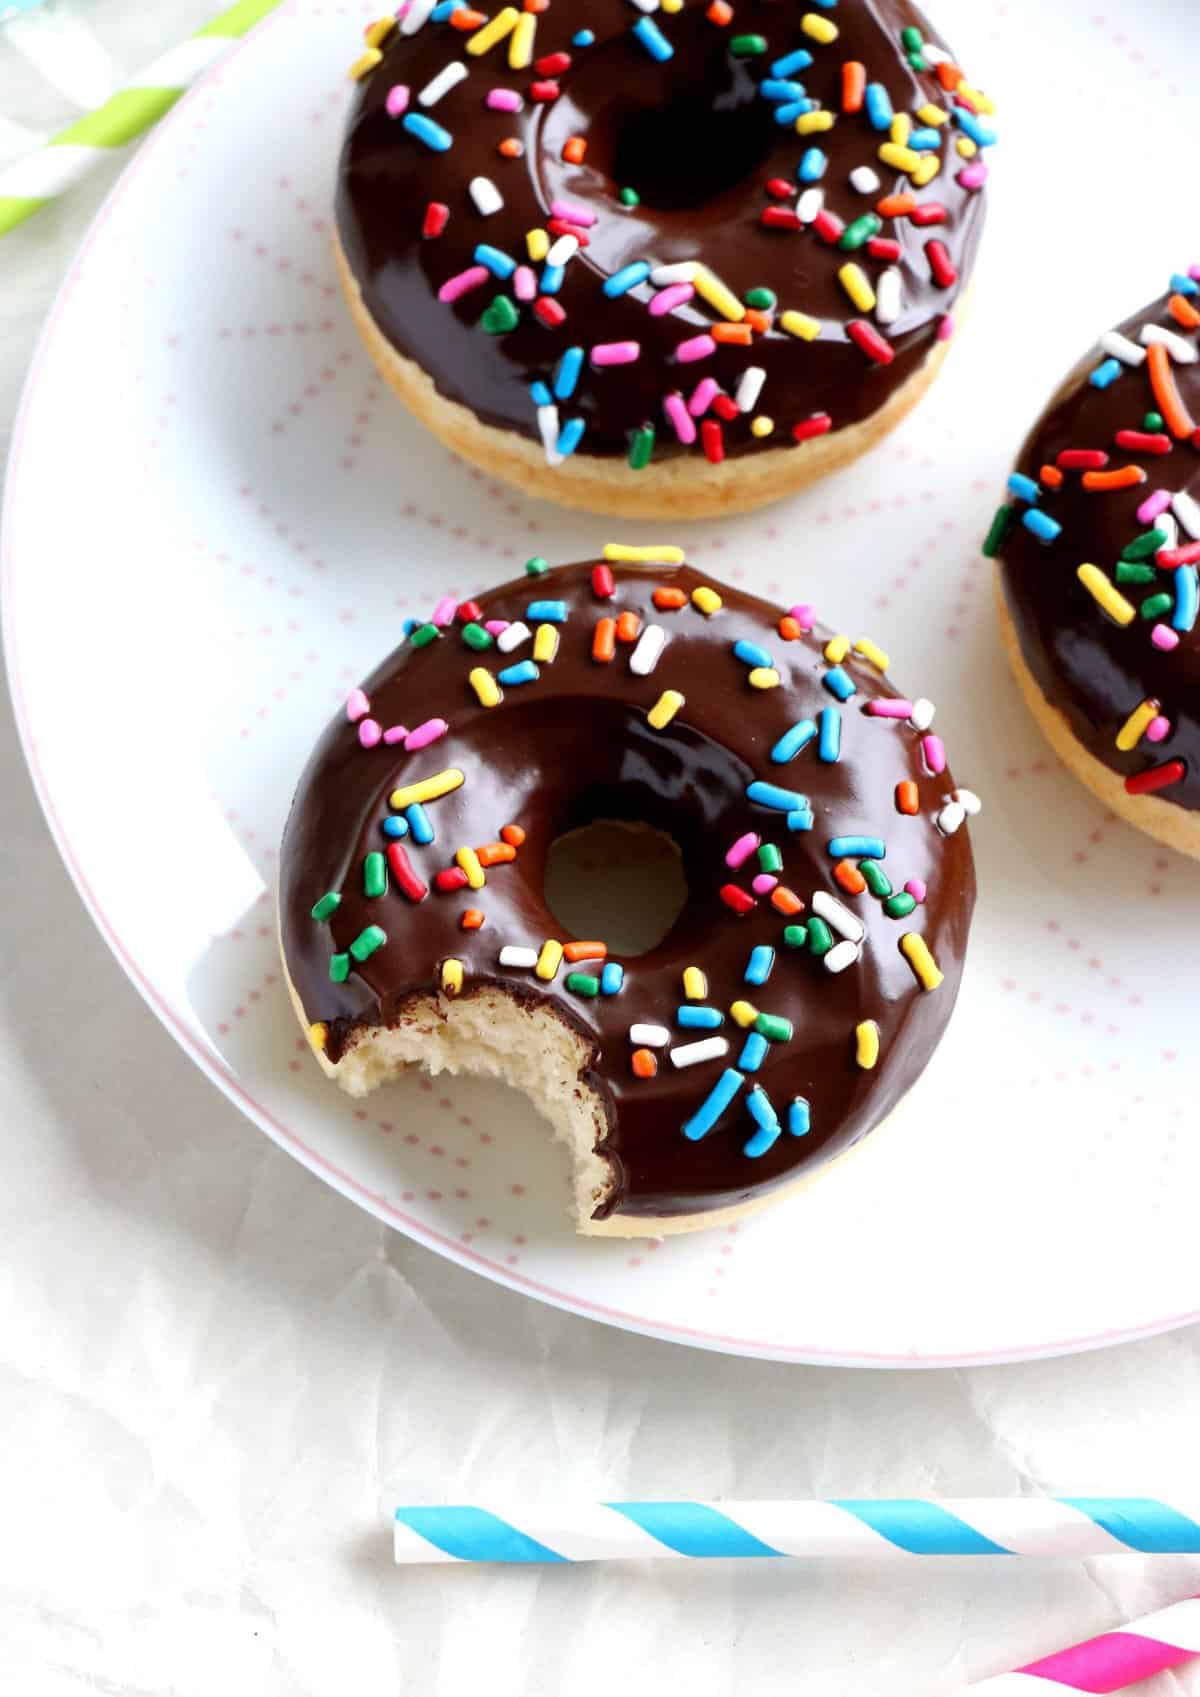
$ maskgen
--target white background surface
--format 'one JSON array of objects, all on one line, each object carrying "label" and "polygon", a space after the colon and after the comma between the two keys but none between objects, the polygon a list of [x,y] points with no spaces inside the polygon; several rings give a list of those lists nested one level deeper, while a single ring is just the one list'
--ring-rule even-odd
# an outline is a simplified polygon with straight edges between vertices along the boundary
[{"label": "white background surface", "polygon": [[[7,969],[0,980],[0,1093],[6,1134],[0,1308],[0,1495],[7,1534],[0,1557],[0,1676],[20,1692],[197,1693],[371,1690],[593,1694],[616,1681],[633,1697],[685,1680],[697,1691],[929,1697],[1198,1588],[1200,1564],[1179,1560],[1026,1566],[985,1563],[579,1569],[545,1574],[392,1570],[385,1517],[390,1502],[505,1494],[774,1496],[1172,1489],[1194,1478],[1200,1358],[1195,1331],[1074,1361],[954,1373],[863,1375],[723,1359],[630,1337],[523,1301],[431,1257],[333,1195],[262,1138],[202,1080],[137,999],[83,915],[36,812],[6,714],[0,746]],[[9,419],[39,318],[101,192],[99,185],[5,239],[0,287],[0,411]],[[207,6],[159,4],[96,8],[121,63],[132,66],[206,16]],[[15,71],[0,59],[0,108],[14,111]],[[1196,1674],[1157,1690],[1200,1692]]]}]

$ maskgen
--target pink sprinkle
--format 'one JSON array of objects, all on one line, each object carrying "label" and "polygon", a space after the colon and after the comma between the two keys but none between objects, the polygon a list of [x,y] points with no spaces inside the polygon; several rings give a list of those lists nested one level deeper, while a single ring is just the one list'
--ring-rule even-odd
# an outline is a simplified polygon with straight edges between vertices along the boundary
[{"label": "pink sprinkle", "polygon": [[588,228],[596,223],[597,215],[588,209],[572,203],[556,199],[552,203],[551,212],[553,217]]},{"label": "pink sprinkle", "polygon": [[398,84],[392,86],[388,91],[385,101],[385,110],[389,116],[395,118],[400,116],[407,110],[410,99],[410,88],[406,85]]},{"label": "pink sprinkle", "polygon": [[687,404],[689,412],[693,417],[701,417],[708,409],[719,390],[719,384],[711,377],[705,377],[696,386]]},{"label": "pink sprinkle", "polygon": [[402,725],[395,725],[386,729],[383,733],[383,742],[390,746],[403,741],[408,735],[407,728]]},{"label": "pink sprinkle", "polygon": [[681,282],[665,288],[655,295],[649,304],[649,312],[655,316],[662,316],[692,299],[695,293],[693,284]]},{"label": "pink sprinkle", "polygon": [[680,444],[690,445],[695,442],[697,434],[695,424],[687,410],[681,394],[674,392],[665,397],[663,403],[664,413],[674,429]]},{"label": "pink sprinkle", "polygon": [[735,869],[739,868],[760,845],[761,839],[759,835],[753,832],[747,832],[738,838],[727,852],[725,857],[726,863],[729,867]]},{"label": "pink sprinkle", "polygon": [[360,721],[358,727],[358,733],[360,744],[365,748],[372,748],[380,742],[382,735],[382,728],[375,719],[365,718]]},{"label": "pink sprinkle", "polygon": [[347,717],[351,722],[355,722],[365,716],[369,710],[369,699],[361,688],[355,688],[349,693],[346,704]]},{"label": "pink sprinkle", "polygon": [[869,715],[890,718],[902,719],[911,717],[913,709],[913,702],[900,698],[879,698],[868,702],[866,710]]},{"label": "pink sprinkle", "polygon": [[946,764],[944,747],[941,737],[931,733],[923,737],[921,744],[922,754],[929,772],[934,775],[942,773]]},{"label": "pink sprinkle", "polygon": [[967,190],[974,191],[981,189],[988,175],[988,167],[981,159],[963,168],[957,175],[956,181]]},{"label": "pink sprinkle", "polygon": [[951,314],[944,314],[938,322],[936,335],[938,341],[946,341],[952,338],[954,331],[954,320]]},{"label": "pink sprinkle", "polygon": [[1187,273],[1190,278],[1195,281],[1200,281],[1200,264],[1190,265]]},{"label": "pink sprinkle", "polygon": [[927,889],[926,882],[918,878],[914,878],[907,881],[904,886],[904,890],[909,894],[919,903],[923,903],[926,899]]},{"label": "pink sprinkle", "polygon": [[508,628],[509,621],[498,619],[492,619],[484,622],[484,627],[487,632],[493,636],[497,636]]},{"label": "pink sprinkle", "polygon": [[810,604],[796,604],[789,609],[789,616],[795,620],[805,632],[811,631],[816,623],[816,613],[814,607]]},{"label": "pink sprinkle", "polygon": [[778,885],[778,879],[775,875],[767,873],[759,873],[752,879],[752,890],[759,895],[767,895]]},{"label": "pink sprinkle", "polygon": [[439,626],[447,626],[454,622],[458,604],[455,596],[449,595],[443,597],[436,605],[432,615],[431,622]]},{"label": "pink sprinkle", "polygon": [[538,287],[536,275],[528,265],[519,265],[514,272],[512,280],[512,286],[514,294],[518,300],[525,302],[532,300],[536,297]]},{"label": "pink sprinkle", "polygon": [[711,336],[705,333],[692,337],[677,345],[675,353],[679,363],[690,363],[710,357],[716,350],[716,344]]},{"label": "pink sprinkle", "polygon": [[1151,632],[1151,639],[1154,645],[1162,651],[1168,652],[1173,650],[1179,645],[1179,633],[1160,623],[1154,626]]},{"label": "pink sprinkle", "polygon": [[1138,521],[1143,524],[1148,524],[1166,509],[1170,505],[1171,495],[1169,491],[1161,489],[1153,492],[1143,500],[1136,510]]},{"label": "pink sprinkle", "polygon": [[424,722],[405,736],[405,751],[412,752],[425,748],[445,734],[448,728],[447,722],[440,718],[433,718]]},{"label": "pink sprinkle", "polygon": [[590,359],[593,366],[599,368],[622,365],[635,362],[640,356],[640,344],[634,340],[604,344],[595,344],[590,351]]},{"label": "pink sprinkle", "polygon": [[397,8],[394,15],[397,22],[401,22],[410,9],[411,0],[402,0]]},{"label": "pink sprinkle", "polygon": [[490,109],[513,113],[519,112],[523,106],[522,97],[516,91],[499,87],[488,90],[485,103]]},{"label": "pink sprinkle", "polygon": [[488,279],[489,274],[486,268],[480,265],[470,267],[447,280],[438,290],[438,301],[445,303],[452,303],[481,285]]},{"label": "pink sprinkle", "polygon": [[1160,743],[1168,736],[1171,730],[1171,721],[1162,715],[1157,715],[1146,728],[1145,735],[1148,740],[1154,743]]}]

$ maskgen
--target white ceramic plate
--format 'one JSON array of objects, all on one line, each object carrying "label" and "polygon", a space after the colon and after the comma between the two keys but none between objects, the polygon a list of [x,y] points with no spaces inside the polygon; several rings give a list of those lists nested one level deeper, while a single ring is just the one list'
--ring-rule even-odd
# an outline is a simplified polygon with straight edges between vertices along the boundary
[{"label": "white ceramic plate", "polygon": [[802,1197],[746,1227],[652,1246],[577,1240],[564,1218],[565,1164],[523,1101],[476,1083],[404,1082],[357,1108],[317,1075],[282,991],[271,927],[276,847],[295,777],[320,727],[414,611],[512,575],[531,552],[568,560],[637,534],[526,501],[451,460],[381,390],[342,313],[329,257],[329,200],[351,57],[370,6],[294,4],[264,26],[160,127],[118,185],[66,282],[36,358],[11,459],[3,558],[8,663],[28,759],[62,854],[101,930],[152,1007],[195,1061],[268,1134],[347,1195],[440,1253],[527,1294],[651,1334],[747,1354],[862,1364],[953,1363],[1063,1351],[1163,1328],[1200,1314],[1194,1218],[1200,1163],[1189,1076],[1200,871],[1111,820],[1055,765],[1017,701],[998,655],[980,540],[1017,441],[1053,381],[1087,341],[1192,259],[1178,212],[1191,204],[1183,91],[1200,71],[1200,40],[1171,28],[1171,4],[1126,6],[1128,26],[1036,0],[958,10],[955,46],[1001,106],[992,217],[971,320],[933,393],[881,452],[776,511],[678,534],[697,564],[773,596],[816,601],[830,621],[885,643],[902,685],[934,696],[958,776],[986,797],[975,832],[982,893],[960,1011],[933,1066],[889,1131]]}]

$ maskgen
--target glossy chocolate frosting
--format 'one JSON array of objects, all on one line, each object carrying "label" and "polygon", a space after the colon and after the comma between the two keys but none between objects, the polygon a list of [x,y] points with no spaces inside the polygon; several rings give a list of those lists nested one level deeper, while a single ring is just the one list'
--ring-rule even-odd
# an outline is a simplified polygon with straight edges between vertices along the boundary
[{"label": "glossy chocolate frosting", "polygon": [[[400,646],[363,685],[379,726],[446,719],[449,731],[422,752],[361,745],[356,727],[340,714],[321,739],[300,782],[284,836],[281,867],[281,924],[285,962],[309,1022],[325,1022],[325,1053],[336,1062],[364,1026],[398,1021],[413,998],[437,995],[443,960],[464,963],[463,995],[498,984],[518,998],[540,1000],[594,1045],[584,1077],[605,1103],[609,1128],[601,1146],[616,1181],[601,1213],[676,1215],[713,1209],[774,1188],[849,1146],[883,1119],[924,1068],[954,1008],[976,888],[967,827],[945,836],[934,820],[955,781],[925,770],[921,736],[906,720],[869,715],[866,703],[898,692],[871,665],[851,654],[843,663],[857,690],[841,707],[841,759],[822,761],[814,741],[784,765],[769,754],[786,729],[837,704],[825,683],[824,631],[784,641],[777,607],[719,584],[720,611],[659,611],[651,594],[660,584],[690,592],[707,581],[687,565],[617,567],[614,599],[597,599],[586,564],[508,583],[477,598],[484,620],[528,620],[529,603],[553,598],[567,606],[557,658],[491,708],[481,706],[467,675],[481,660],[492,673],[530,653],[529,642],[507,655],[471,652],[456,625],[425,647]],[[689,898],[667,936],[647,954],[625,959],[621,990],[589,1000],[567,990],[565,962],[552,983],[498,964],[500,947],[569,939],[547,908],[542,890],[549,848],[561,832],[598,818],[644,821],[669,833],[681,847]],[[725,854],[748,831],[780,847],[783,883],[803,900],[808,921],[815,889],[835,894],[867,927],[860,959],[836,975],[813,953],[784,944],[785,917],[765,895],[741,918],[718,895],[729,882],[749,891],[757,859],[731,872]],[[423,849],[404,844],[430,893],[414,905],[395,885],[375,899],[363,895],[363,857],[382,847],[391,790],[451,767],[463,772],[463,785],[427,807],[437,840]],[[662,1050],[655,1078],[634,1077],[629,1026],[644,1021],[670,1028],[672,1047],[709,1035],[677,1027],[684,966],[698,965],[708,977],[706,1003],[723,1011],[729,1055],[678,1071]],[[771,1042],[761,1067],[703,1141],[689,1141],[680,1130],[727,1066],[737,1066],[745,1035],[728,1013],[738,998],[793,1022],[792,1040]],[[888,918],[878,896],[845,894],[835,881],[829,839],[846,834],[885,838],[884,870],[897,892],[911,879],[928,885],[926,900],[906,919]],[[667,644],[650,676],[633,675],[625,646],[605,665],[591,657],[596,620],[629,609],[667,631]],[[528,833],[514,862],[489,868],[484,889],[440,893],[433,880],[461,846],[490,843],[509,822]],[[743,1153],[754,1128],[744,1098],[753,1083],[763,1085],[786,1129],[765,1155]],[[814,828],[789,831],[784,815],[746,799],[755,779],[809,796]],[[330,982],[330,957],[376,923],[388,940],[341,984]],[[899,943],[910,930],[922,934],[945,978],[936,990],[922,991]],[[780,688],[755,689],[732,646],[743,639],[768,650],[783,677]],[[869,1019],[879,1024],[880,1060],[872,1072],[856,1064],[856,1026]],[[771,977],[758,989],[743,979],[754,946],[777,950]],[[655,731],[646,715],[666,689],[686,697],[674,720]],[[787,1134],[787,1104],[800,1095],[811,1105],[809,1134]],[[920,807],[913,817],[896,811],[896,784],[914,782]],[[309,910],[329,890],[342,896],[330,920],[316,923]],[[487,914],[482,930],[463,931],[459,917],[471,905]]]},{"label": "glossy chocolate frosting", "polygon": [[[959,181],[972,145],[956,124],[971,95],[947,92],[961,75],[951,63],[916,71],[899,34],[917,28],[936,55],[941,41],[908,0],[843,0],[833,11],[810,14],[838,30],[827,45],[802,30],[803,9],[771,0],[739,0],[730,26],[714,25],[700,0],[652,17],[674,56],[658,64],[631,32],[642,14],[626,0],[558,0],[537,18],[534,65],[510,70],[506,40],[475,58],[450,22],[428,23],[411,37],[394,32],[354,101],[339,168],[336,214],[340,239],[373,320],[393,346],[428,372],[439,392],[492,425],[539,437],[530,384],[548,383],[567,348],[634,341],[641,350],[635,363],[583,371],[574,395],[560,403],[561,420],[583,419],[582,454],[625,457],[632,433],[648,421],[656,428],[655,459],[685,452],[663,413],[664,396],[711,376],[731,396],[748,366],[766,370],[756,413],[775,421],[772,435],[752,435],[750,412],[720,422],[726,456],[788,445],[795,423],[825,412],[837,429],[872,415],[930,354],[968,280],[982,224],[983,196]],[[826,207],[846,224],[872,210],[881,197],[913,189],[909,178],[877,157],[889,134],[873,128],[865,112],[842,111],[843,64],[863,64],[867,82],[883,85],[896,113],[910,115],[931,102],[952,116],[940,129],[942,168],[915,200],[945,208],[944,222],[917,224],[906,215],[884,218],[878,235],[899,242],[902,304],[887,326],[852,303],[837,275],[843,264],[856,261],[874,284],[891,261],[825,240],[812,228],[782,230],[761,225],[763,208],[794,209],[799,161],[813,147],[828,157],[820,182]],[[816,341],[801,340],[773,324],[748,347],[725,345],[697,363],[678,363],[675,348],[722,320],[700,297],[659,317],[647,310],[656,290],[646,282],[615,299],[601,292],[605,279],[639,259],[660,265],[699,260],[738,296],[766,287],[777,295],[779,313],[792,308],[821,321]],[[479,324],[487,306],[513,287],[495,275],[451,305],[438,301],[438,288],[472,265],[480,242],[527,264],[526,232],[545,227],[558,200],[596,216],[554,299],[568,315],[557,329],[546,326],[527,303],[509,333],[491,335]],[[801,48],[814,62],[791,77],[836,120],[831,130],[799,136],[759,91],[773,64]],[[454,138],[448,152],[431,152],[386,111],[388,92],[398,84],[411,90],[408,113],[432,119]],[[877,364],[847,338],[847,323],[865,318],[895,349],[891,364]],[[469,66],[468,76],[426,110],[417,93],[454,60]],[[491,179],[504,199],[501,211],[482,217],[468,191],[479,175]],[[926,250],[931,239],[944,244],[958,280],[939,287]],[[516,115],[487,108],[484,97],[496,87],[517,91],[525,105]],[[449,226],[434,240],[421,236],[429,202],[449,207]],[[879,174],[880,188],[861,193],[848,174],[863,165]],[[731,45],[755,35],[766,44],[758,56],[739,57]],[[582,163],[565,162],[563,145],[576,136],[588,144]],[[561,52],[570,66],[547,79],[537,67]],[[530,96],[531,85],[550,81],[560,92],[547,103]],[[507,137],[521,141],[523,157],[504,158],[496,148]],[[774,178],[791,185],[788,200],[773,199],[765,185]],[[634,188],[641,204],[623,206],[619,189]],[[594,32],[593,45],[575,45],[580,30]]]},{"label": "glossy chocolate frosting", "polygon": [[[1153,631],[1173,624],[1174,610],[1143,609],[1152,596],[1175,594],[1171,547],[1187,548],[1200,534],[1200,508],[1188,528],[1167,518],[1139,520],[1138,509],[1160,490],[1200,499],[1200,457],[1190,431],[1175,434],[1166,423],[1146,416],[1160,411],[1147,365],[1119,364],[1119,374],[1104,388],[1089,379],[1110,356],[1095,345],[1072,370],[1031,431],[1021,451],[1016,471],[1040,484],[1036,503],[1008,497],[1009,528],[999,548],[1002,583],[1024,659],[1049,703],[1065,715],[1077,739],[1104,765],[1136,786],[1144,774],[1182,761],[1183,776],[1154,791],[1159,799],[1190,810],[1200,807],[1200,649],[1194,629],[1178,631],[1174,648],[1156,647]],[[1105,473],[1137,465],[1146,479],[1129,488],[1088,491],[1081,471],[1066,469],[1059,489],[1051,488],[1041,470],[1075,448],[1106,453]],[[1117,328],[1136,346],[1145,325],[1161,325],[1195,349],[1196,329],[1178,321],[1169,302],[1189,299],[1173,287]],[[1106,615],[1077,575],[1084,563],[1098,566],[1135,611],[1124,626]],[[1132,713],[1146,700],[1155,703],[1171,729],[1160,741],[1142,736],[1132,748],[1118,749],[1116,737]],[[1170,360],[1170,375],[1194,428],[1200,421],[1200,364]],[[1032,504],[1062,529],[1050,542],[1038,541],[1022,520]],[[1119,581],[1118,564],[1132,544],[1154,581]],[[1154,439],[1155,452],[1117,443],[1118,432],[1134,432]],[[1146,553],[1152,530],[1167,526],[1163,548]]]}]

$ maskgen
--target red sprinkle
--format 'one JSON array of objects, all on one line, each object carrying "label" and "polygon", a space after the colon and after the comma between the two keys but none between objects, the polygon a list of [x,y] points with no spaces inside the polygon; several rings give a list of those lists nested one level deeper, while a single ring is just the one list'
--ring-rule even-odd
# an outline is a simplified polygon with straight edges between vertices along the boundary
[{"label": "red sprinkle", "polygon": [[482,615],[482,610],[477,602],[469,600],[460,604],[456,610],[456,617],[463,623],[478,621]]},{"label": "red sprinkle", "polygon": [[600,598],[610,598],[614,594],[615,586],[615,580],[611,567],[606,564],[600,564],[593,567],[591,578],[591,587],[594,595]]},{"label": "red sprinkle", "polygon": [[1148,794],[1181,781],[1186,773],[1186,766],[1184,761],[1176,759],[1126,778],[1124,785],[1126,792],[1132,795]]},{"label": "red sprinkle", "polygon": [[402,845],[396,841],[387,846],[387,860],[393,876],[406,897],[413,903],[421,901],[428,893],[428,887],[419,877],[413,868]]},{"label": "red sprinkle", "polygon": [[819,413],[793,424],[792,433],[795,440],[802,442],[827,433],[832,427],[832,417],[825,413]]},{"label": "red sprinkle", "polygon": [[866,320],[852,320],[847,325],[847,333],[851,340],[873,361],[882,365],[890,364],[894,358],[894,350],[890,343]]},{"label": "red sprinkle", "polygon": [[534,303],[533,309],[535,314],[543,324],[550,328],[556,328],[564,322],[567,315],[564,308],[552,296],[540,296]]},{"label": "red sprinkle", "polygon": [[843,233],[845,228],[844,222],[834,214],[823,207],[813,220],[812,228],[822,239],[831,244],[837,242]]},{"label": "red sprinkle", "polygon": [[902,250],[900,242],[892,238],[875,236],[868,239],[866,249],[870,257],[889,262],[897,262],[901,258]]},{"label": "red sprinkle", "polygon": [[539,80],[531,83],[529,90],[531,99],[536,102],[549,103],[557,99],[561,92],[558,84],[552,80]]},{"label": "red sprinkle", "polygon": [[701,444],[707,460],[714,464],[719,464],[725,459],[725,451],[723,435],[720,424],[715,420],[706,418],[701,422],[700,429]]},{"label": "red sprinkle", "polygon": [[[468,881],[466,873],[456,866],[436,872],[434,882],[439,891],[452,892],[466,887]],[[392,848],[396,848],[402,855],[403,851],[397,844],[389,845],[388,855],[390,861]]]},{"label": "red sprinkle", "polygon": [[793,186],[786,179],[775,177],[768,180],[765,185],[767,192],[777,199],[785,200],[793,198]]},{"label": "red sprinkle", "polygon": [[572,235],[576,237],[581,248],[589,246],[589,237],[587,231],[582,227],[560,218],[552,218],[546,221],[546,227],[550,233],[558,235]]},{"label": "red sprinkle", "polygon": [[1170,453],[1173,445],[1171,439],[1165,434],[1144,432],[1128,429],[1118,430],[1114,439],[1117,446],[1128,451],[1164,455]]},{"label": "red sprinkle", "polygon": [[946,223],[947,214],[945,205],[935,202],[916,204],[909,214],[910,222],[917,226],[926,226]]},{"label": "red sprinkle", "polygon": [[1200,540],[1171,549],[1162,549],[1157,552],[1155,558],[1158,565],[1166,569],[1171,569],[1200,561]]},{"label": "red sprinkle", "polygon": [[426,208],[422,228],[422,236],[427,239],[434,239],[443,233],[449,221],[450,211],[448,205],[434,201],[429,203]]},{"label": "red sprinkle", "polygon": [[797,214],[787,207],[767,206],[760,211],[759,221],[761,225],[768,228],[785,230],[796,232],[804,228]]},{"label": "red sprinkle", "polygon": [[938,287],[949,288],[957,281],[958,273],[950,258],[949,253],[944,243],[936,239],[928,242],[925,247],[925,251],[933,281]]},{"label": "red sprinkle", "polygon": [[1056,457],[1056,463],[1061,469],[1072,470],[1098,469],[1107,465],[1109,457],[1104,450],[1068,449],[1060,451]]},{"label": "red sprinkle", "polygon": [[534,61],[534,68],[541,77],[555,77],[569,69],[572,61],[568,53],[560,51],[543,56]]},{"label": "red sprinkle", "polygon": [[719,393],[713,400],[711,404],[712,411],[716,413],[718,417],[726,422],[731,422],[739,416],[737,406],[733,398],[724,393]]},{"label": "red sprinkle", "polygon": [[722,886],[719,892],[721,900],[739,916],[743,916],[754,908],[756,904],[754,898],[738,886],[731,883]]}]

